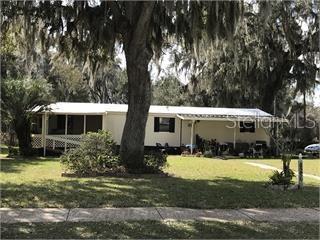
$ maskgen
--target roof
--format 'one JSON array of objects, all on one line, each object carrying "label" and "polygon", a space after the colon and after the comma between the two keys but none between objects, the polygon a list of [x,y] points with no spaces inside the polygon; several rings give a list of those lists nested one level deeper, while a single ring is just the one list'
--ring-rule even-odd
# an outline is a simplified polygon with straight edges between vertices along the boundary
[{"label": "roof", "polygon": [[[220,118],[237,117],[246,118],[244,117],[265,118],[272,118],[272,115],[261,110],[256,108],[225,108],[203,107],[196,107],[174,106],[167,106],[151,105],[149,111],[150,114],[161,114],[177,116],[182,119],[187,119],[191,120],[198,119],[205,119]],[[89,103],[80,103],[62,102],[59,102],[48,105],[48,111],[57,114],[102,114],[110,112],[121,113],[127,112],[128,105],[124,104],[111,104]]]}]

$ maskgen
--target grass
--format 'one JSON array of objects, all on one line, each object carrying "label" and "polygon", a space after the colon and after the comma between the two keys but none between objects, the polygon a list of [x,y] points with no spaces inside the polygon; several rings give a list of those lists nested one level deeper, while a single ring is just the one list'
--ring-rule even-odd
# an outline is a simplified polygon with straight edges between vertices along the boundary
[{"label": "grass", "polygon": [[283,192],[268,189],[264,187],[271,172],[245,164],[246,160],[220,160],[174,156],[168,158],[169,166],[165,170],[174,176],[170,177],[147,176],[132,178],[116,178],[108,177],[86,178],[69,178],[61,177],[61,167],[58,159],[52,158],[24,159],[2,159],[1,163],[2,207],[64,207],[68,208],[81,207],[114,207],[167,206],[198,208],[239,208],[262,207],[318,207],[319,201],[319,181],[305,177],[305,186],[303,191],[291,191]]},{"label": "grass", "polygon": [[[303,161],[303,167],[304,173],[310,174],[312,175],[319,176],[320,178],[320,159],[306,159],[304,160]],[[278,160],[270,159],[264,159],[262,160],[255,160],[251,162],[254,162],[261,163],[276,167],[280,169],[282,169],[282,162]],[[298,170],[298,160],[292,160],[290,164],[290,168],[295,171],[297,172]]]},{"label": "grass", "polygon": [[136,239],[207,239],[246,239],[250,238],[257,239],[319,239],[319,226],[315,223],[276,223],[254,222],[231,222],[227,223],[215,222],[185,221],[172,221],[168,222],[160,221],[130,221],[126,222],[70,223],[46,223],[2,224],[1,238],[22,239],[22,238],[35,239],[44,239],[49,237],[52,239],[89,239],[129,239],[127,238]]}]

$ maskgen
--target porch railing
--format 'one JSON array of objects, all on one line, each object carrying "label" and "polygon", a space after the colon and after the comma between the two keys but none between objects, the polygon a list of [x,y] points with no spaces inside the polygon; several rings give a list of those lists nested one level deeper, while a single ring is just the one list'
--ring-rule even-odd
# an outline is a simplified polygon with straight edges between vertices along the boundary
[{"label": "porch railing", "polygon": [[45,135],[44,137],[40,134],[36,134],[32,136],[32,144],[34,148],[42,148],[42,147],[54,149],[59,148],[64,148],[65,150],[68,148],[72,148],[76,147],[80,145],[81,137],[83,136],[79,135]]}]

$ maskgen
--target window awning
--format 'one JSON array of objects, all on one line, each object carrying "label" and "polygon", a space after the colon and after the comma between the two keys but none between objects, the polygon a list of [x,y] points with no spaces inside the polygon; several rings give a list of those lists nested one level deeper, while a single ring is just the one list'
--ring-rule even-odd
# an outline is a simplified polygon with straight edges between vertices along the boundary
[{"label": "window awning", "polygon": [[195,121],[199,120],[218,121],[251,121],[272,122],[278,122],[287,123],[288,121],[287,119],[270,116],[257,116],[249,115],[251,116],[239,115],[221,115],[201,114],[177,114],[177,117],[183,120],[188,120]]}]

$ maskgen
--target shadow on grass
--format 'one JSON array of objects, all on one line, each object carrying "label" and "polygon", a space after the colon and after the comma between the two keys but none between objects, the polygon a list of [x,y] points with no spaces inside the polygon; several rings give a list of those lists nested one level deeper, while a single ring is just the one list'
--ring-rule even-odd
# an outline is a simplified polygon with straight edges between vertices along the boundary
[{"label": "shadow on grass", "polygon": [[88,223],[48,223],[26,224],[2,224],[1,238],[27,238],[31,239],[46,238],[50,235],[50,238],[67,238],[82,239],[86,238],[95,239],[101,238],[118,239],[156,239],[179,238],[188,239],[192,238],[201,239],[215,239],[219,238],[236,239],[245,239],[249,238],[260,239],[264,238],[273,239],[299,239],[303,238],[312,239],[318,239],[319,235],[317,224],[277,223],[272,224],[268,223],[246,222],[242,223],[232,222],[228,223],[214,222],[185,221],[175,222],[150,221],[132,221],[128,222],[110,222]]},{"label": "shadow on grass", "polygon": [[39,165],[43,164],[44,162],[48,162],[57,161],[60,159],[52,157],[47,158],[43,158],[39,157],[35,158],[34,156],[29,158],[23,157],[8,157],[0,159],[1,168],[1,172],[8,173],[18,173],[22,171],[26,166]]},{"label": "shadow on grass", "polygon": [[265,188],[265,182],[258,182],[248,181],[230,178],[220,178],[212,180],[201,180],[185,179],[173,177],[161,178],[157,177],[139,178],[113,178],[100,177],[88,179],[73,179],[60,181],[48,180],[44,180],[36,182],[28,182],[28,184],[17,184],[8,182],[2,183],[2,207],[64,207],[68,208],[83,207],[104,207],[108,206],[119,207],[164,206],[173,207],[206,208],[227,208],[274,207],[318,207],[319,199],[319,188],[316,186],[305,186],[302,191],[278,191]]}]

